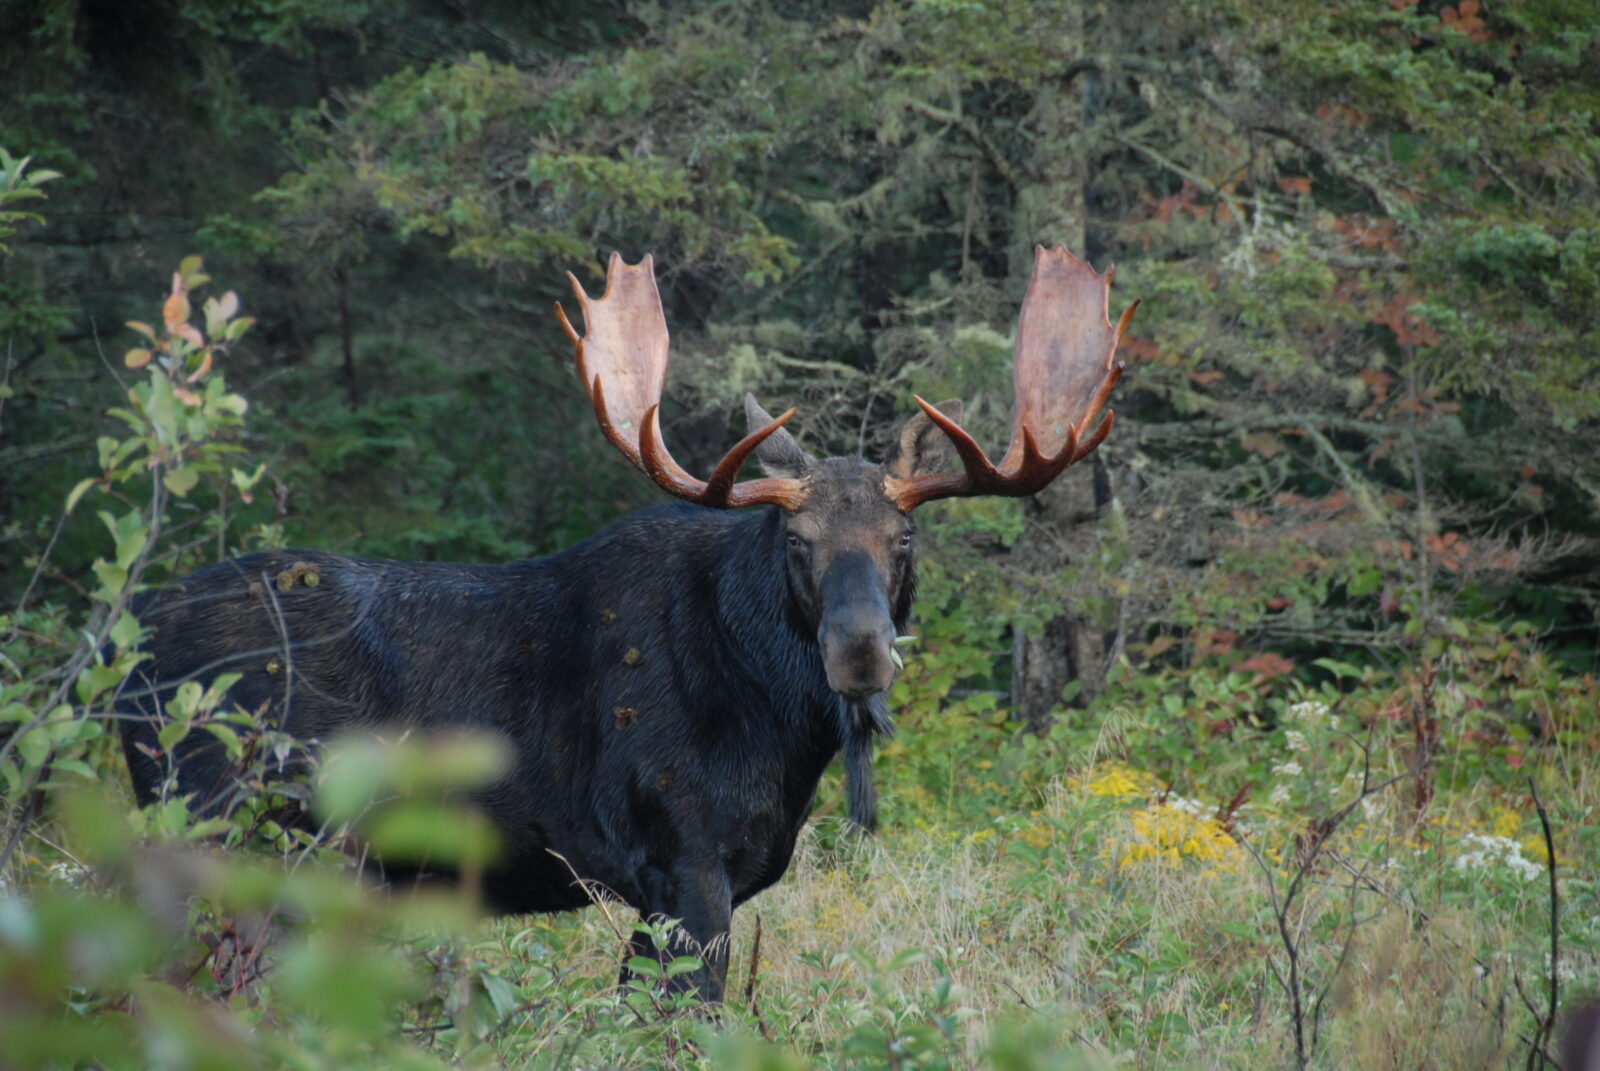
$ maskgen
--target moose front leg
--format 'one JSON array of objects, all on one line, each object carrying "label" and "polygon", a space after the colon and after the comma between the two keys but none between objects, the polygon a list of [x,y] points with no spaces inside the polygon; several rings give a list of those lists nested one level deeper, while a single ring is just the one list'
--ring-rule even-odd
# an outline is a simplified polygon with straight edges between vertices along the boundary
[{"label": "moose front leg", "polygon": [[[719,1004],[723,999],[727,974],[732,905],[729,882],[721,864],[696,866],[682,863],[667,867],[648,866],[640,878],[646,901],[639,914],[647,923],[676,918],[680,922],[671,932],[667,948],[657,948],[648,934],[636,932],[630,942],[629,955],[654,960],[665,969],[676,957],[693,956],[701,960],[702,969],[674,976],[666,981],[668,993],[679,993],[694,988],[707,1004]],[[620,981],[624,985],[635,976],[625,964]]]}]

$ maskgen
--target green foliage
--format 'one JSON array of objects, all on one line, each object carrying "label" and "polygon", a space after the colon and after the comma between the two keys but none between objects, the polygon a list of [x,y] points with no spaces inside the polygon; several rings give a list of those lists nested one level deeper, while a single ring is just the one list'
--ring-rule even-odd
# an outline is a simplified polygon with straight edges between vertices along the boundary
[{"label": "green foliage", "polygon": [[[16,224],[26,221],[43,222],[43,218],[37,214],[8,207],[32,199],[41,199],[46,196],[40,188],[44,183],[61,177],[60,172],[36,169],[31,173],[26,173],[32,157],[15,158],[0,146],[0,239],[4,239],[16,233]],[[0,241],[0,254],[10,253],[9,247]]]},{"label": "green foliage", "polygon": [[[1523,1065],[1550,970],[1538,792],[1554,828],[1564,995],[1596,984],[1595,558],[1600,280],[1600,31],[1583,3],[1336,4],[1307,0],[1115,5],[925,2],[860,6],[403,4],[16,4],[0,16],[1,143],[31,150],[0,162],[0,506],[0,779],[15,813],[0,909],[0,970],[15,1006],[0,1031],[7,1066],[1053,1067]],[[953,501],[924,518],[920,616],[892,702],[900,732],[877,759],[886,835],[862,845],[824,824],[805,833],[796,875],[742,911],[736,953],[762,913],[766,940],[719,1024],[699,1021],[665,982],[685,965],[665,925],[647,928],[659,956],[614,990],[621,925],[606,904],[574,917],[470,923],[469,893],[386,902],[353,889],[347,858],[283,820],[310,790],[275,779],[287,741],[228,704],[225,679],[181,690],[161,745],[207,733],[243,763],[251,793],[232,816],[195,819],[181,799],[139,812],[84,786],[122,783],[106,700],[138,656],[130,593],[200,561],[286,540],[399,557],[493,560],[566,547],[651,493],[596,437],[549,306],[612,249],[655,253],[674,338],[666,437],[696,472],[720,455],[739,394],[802,404],[808,448],[880,452],[915,394],[965,399],[970,429],[988,446],[1010,433],[1009,335],[1033,243],[1058,241],[1119,272],[1111,309],[1140,296],[1097,503]],[[469,875],[494,849],[457,794],[491,767],[469,744],[448,764],[358,741],[315,771],[318,806],[391,856],[454,857]],[[1033,665],[1013,658],[1066,611],[1103,640],[1103,667],[1080,666],[1035,736],[1015,719]],[[153,318],[148,265],[178,261],[199,235],[263,321],[248,337],[227,294],[194,308],[200,265],[186,262]],[[150,321],[120,367],[105,324]],[[149,889],[175,874],[195,878],[164,901]]]}]

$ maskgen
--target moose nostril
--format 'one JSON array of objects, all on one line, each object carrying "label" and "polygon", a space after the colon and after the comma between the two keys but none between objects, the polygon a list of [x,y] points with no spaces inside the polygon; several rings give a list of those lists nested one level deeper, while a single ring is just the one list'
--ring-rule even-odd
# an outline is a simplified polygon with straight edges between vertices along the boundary
[{"label": "moose nostril", "polygon": [[829,628],[825,623],[819,633],[829,685],[834,691],[851,698],[860,698],[883,691],[892,683],[894,674],[892,655],[893,628],[886,622],[871,624],[864,628],[850,629]]}]

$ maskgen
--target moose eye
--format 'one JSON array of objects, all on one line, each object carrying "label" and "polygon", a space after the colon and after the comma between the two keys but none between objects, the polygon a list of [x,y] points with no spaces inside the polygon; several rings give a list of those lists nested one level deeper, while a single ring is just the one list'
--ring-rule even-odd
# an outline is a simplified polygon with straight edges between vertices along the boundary
[{"label": "moose eye", "polygon": [[802,545],[802,541],[799,535],[790,531],[787,535],[787,543],[789,547],[799,549]]},{"label": "moose eye", "polygon": [[899,538],[898,544],[900,548],[905,549],[910,548],[912,544],[912,534],[909,530],[901,534]]}]

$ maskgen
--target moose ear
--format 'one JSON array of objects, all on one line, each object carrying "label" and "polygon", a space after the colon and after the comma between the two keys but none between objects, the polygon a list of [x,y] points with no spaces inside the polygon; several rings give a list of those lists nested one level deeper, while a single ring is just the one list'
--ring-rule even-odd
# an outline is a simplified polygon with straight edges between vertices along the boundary
[{"label": "moose ear", "polygon": [[[902,479],[939,473],[948,467],[954,455],[949,439],[941,429],[920,410],[902,427],[897,443],[883,465],[893,477]],[[963,404],[958,398],[937,403],[936,408],[959,423],[963,416]]]},{"label": "moose ear", "polygon": [[[755,454],[766,474],[771,477],[796,479],[802,477],[811,463],[810,458],[786,429],[780,428],[756,447]],[[753,433],[771,423],[774,418],[763,409],[751,393],[746,393],[744,404],[749,433]]]}]

